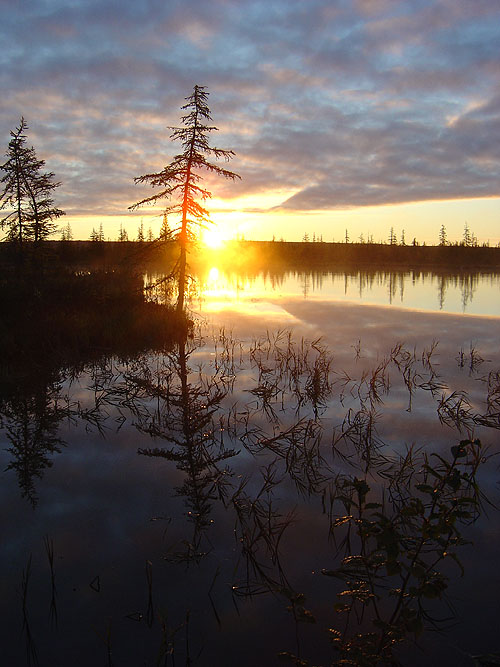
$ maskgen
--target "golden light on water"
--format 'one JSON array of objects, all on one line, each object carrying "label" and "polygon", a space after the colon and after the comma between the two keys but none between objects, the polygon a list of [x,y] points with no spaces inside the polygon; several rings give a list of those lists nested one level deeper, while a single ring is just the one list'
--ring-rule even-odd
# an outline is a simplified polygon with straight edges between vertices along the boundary
[{"label": "golden light on water", "polygon": [[209,272],[208,275],[208,279],[209,283],[211,283],[216,282],[219,278],[219,269],[216,267],[212,267]]},{"label": "golden light on water", "polygon": [[260,279],[252,280],[236,276],[229,277],[222,268],[212,265],[202,280],[202,312],[206,315],[210,313],[219,313],[228,312],[251,318],[263,318],[279,326],[290,324],[296,320],[295,316],[289,313],[278,303],[274,303],[265,284]]}]

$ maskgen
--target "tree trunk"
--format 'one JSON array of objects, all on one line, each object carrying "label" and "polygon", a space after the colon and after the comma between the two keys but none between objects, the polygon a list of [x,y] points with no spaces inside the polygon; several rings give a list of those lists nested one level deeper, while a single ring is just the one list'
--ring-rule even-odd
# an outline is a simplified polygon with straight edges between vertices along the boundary
[{"label": "tree trunk", "polygon": [[177,311],[179,313],[183,312],[184,306],[184,300],[186,281],[186,239],[182,237],[181,233],[180,244],[180,250],[178,290]]}]

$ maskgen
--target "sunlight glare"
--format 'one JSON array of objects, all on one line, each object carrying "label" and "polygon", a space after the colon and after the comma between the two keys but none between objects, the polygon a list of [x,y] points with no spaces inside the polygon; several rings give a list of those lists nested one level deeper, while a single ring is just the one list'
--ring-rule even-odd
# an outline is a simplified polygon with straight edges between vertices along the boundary
[{"label": "sunlight glare", "polygon": [[212,249],[220,249],[224,244],[224,240],[222,237],[221,232],[217,229],[212,228],[203,231],[203,241],[206,246]]},{"label": "sunlight glare", "polygon": [[209,272],[208,276],[208,280],[211,282],[215,282],[218,280],[219,276],[219,271],[217,267],[212,267]]}]

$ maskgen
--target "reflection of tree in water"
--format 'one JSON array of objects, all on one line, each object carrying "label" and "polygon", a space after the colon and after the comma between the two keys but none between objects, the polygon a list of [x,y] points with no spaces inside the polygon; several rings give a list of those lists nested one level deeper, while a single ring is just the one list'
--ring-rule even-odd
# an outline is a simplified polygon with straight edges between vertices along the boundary
[{"label": "reflection of tree in water", "polygon": [[[433,364],[436,343],[419,353],[398,343],[374,368],[364,367],[362,349],[356,348],[356,375],[334,370],[330,350],[320,341],[296,341],[290,331],[278,331],[244,345],[222,331],[212,340],[212,362],[196,366],[202,339],[181,339],[169,353],[149,354],[121,363],[96,365],[93,373],[95,409],[80,410],[78,415],[98,425],[113,405],[143,433],[158,441],[159,447],[140,447],[139,454],[171,462],[183,476],[174,493],[184,500],[189,531],[167,555],[168,561],[198,563],[211,551],[210,526],[217,511],[229,514],[237,553],[227,574],[235,602],[269,592],[283,600],[297,628],[297,647],[281,656],[305,665],[299,627],[316,619],[321,635],[327,626],[340,664],[375,665],[394,660],[394,649],[401,641],[415,636],[434,621],[428,612],[433,600],[444,596],[448,582],[442,567],[444,560],[456,563],[463,540],[460,523],[473,521],[481,509],[475,474],[484,452],[470,435],[477,426],[498,428],[499,376],[491,372],[484,385],[487,392],[487,413],[479,416],[466,396],[449,390]],[[391,391],[406,391],[406,409],[411,413],[419,395],[434,399],[439,421],[468,437],[441,458],[409,448],[401,457],[393,454],[384,440],[382,409]],[[289,531],[298,534],[293,522],[301,517],[291,509],[294,504],[316,506],[322,514],[325,536],[334,545],[324,563],[324,583],[339,582],[330,589],[336,612],[325,621],[313,598],[307,601],[288,570],[296,555],[283,547]],[[47,435],[44,441],[57,447],[56,418],[48,398],[37,405],[19,402],[11,429],[18,439],[27,432],[24,417]],[[252,456],[251,474],[247,454]]]},{"label": "reflection of tree in water", "polygon": [[460,286],[462,297],[462,309],[464,313],[468,305],[472,303],[473,297],[477,289],[479,281],[479,274],[465,274],[460,277]]},{"label": "reflection of tree in water", "polygon": [[[479,442],[467,440],[452,448],[452,457],[435,457],[411,449],[402,457],[391,455],[377,429],[381,417],[380,409],[393,384],[388,372],[397,372],[408,395],[408,412],[419,394],[427,393],[434,397],[441,422],[471,434],[476,425],[499,427],[491,405],[488,418],[477,414],[470,407],[456,411],[454,392],[449,393],[432,362],[436,344],[419,354],[399,344],[370,372],[364,370],[358,378],[332,373],[330,352],[318,341],[297,343],[289,332],[282,331],[252,342],[243,353],[241,345],[222,335],[215,343],[216,354],[210,371],[194,373],[189,362],[196,350],[194,342],[182,343],[155,368],[148,359],[125,374],[125,394],[134,398],[132,409],[138,429],[169,446],[139,450],[141,454],[171,460],[185,476],[175,493],[185,498],[188,520],[195,525],[192,538],[184,541],[184,549],[170,554],[170,560],[199,560],[205,553],[202,543],[218,501],[234,516],[234,530],[239,552],[231,589],[236,600],[269,592],[283,596],[296,624],[314,621],[314,600],[306,608],[304,595],[296,591],[286,572],[290,554],[282,552],[283,537],[294,521],[294,512],[280,500],[280,489],[291,481],[302,498],[318,498],[328,521],[328,532],[343,553],[332,553],[332,566],[323,572],[344,583],[329,630],[342,664],[375,664],[393,659],[393,650],[401,642],[434,622],[428,611],[430,600],[443,597],[449,581],[440,568],[444,559],[459,562],[458,548],[464,543],[459,522],[471,522],[482,508],[475,476],[483,455]],[[343,464],[344,472],[327,459],[324,415],[331,409],[333,392],[337,391],[345,413],[334,433],[330,452]],[[254,456],[253,478],[233,474],[226,463],[230,457],[238,465],[235,441]],[[253,382],[246,387],[247,403],[229,407],[227,400],[240,372],[251,367]],[[498,384],[492,375],[487,386],[493,404]],[[295,653],[282,654],[292,660],[301,659],[299,641]],[[375,613],[374,627],[367,621]]]},{"label": "reflection of tree in water", "polygon": [[145,349],[164,349],[169,347],[175,335],[186,330],[189,324],[184,316],[176,317],[170,307],[144,299],[142,280],[131,273],[123,271],[74,272],[54,261],[53,266],[34,262],[25,267],[26,275],[19,276],[14,267],[7,268],[2,278],[4,282],[0,295],[0,343],[2,350],[0,369],[0,423],[10,444],[7,450],[13,458],[6,469],[16,471],[22,493],[35,506],[37,502],[34,480],[42,478],[44,469],[52,465],[52,455],[60,452],[64,443],[58,435],[58,428],[64,416],[74,417],[99,428],[104,417],[97,403],[92,410],[83,408],[77,403],[68,406],[60,391],[66,379],[74,378],[94,364],[104,369],[113,353],[123,359],[133,357]]},{"label": "reflection of tree in water", "polygon": [[60,423],[67,413],[57,400],[58,386],[41,387],[34,393],[12,396],[0,403],[0,426],[4,429],[10,445],[6,450],[13,456],[6,469],[15,471],[17,475],[22,497],[27,498],[34,508],[38,501],[34,480],[42,478],[45,469],[52,466],[52,455],[61,451],[65,444],[58,434]]},{"label": "reflection of tree in water", "polygon": [[199,383],[192,381],[189,359],[195,346],[191,342],[179,341],[175,350],[157,360],[155,367],[147,357],[132,363],[124,374],[124,383],[111,387],[106,401],[114,403],[123,402],[123,396],[134,417],[135,426],[140,431],[167,444],[161,447],[139,449],[139,454],[173,461],[178,469],[184,473],[184,480],[176,490],[177,495],[185,498],[188,521],[193,524],[193,537],[189,540],[183,540],[185,549],[172,555],[173,559],[199,559],[204,555],[202,541],[207,529],[212,522],[211,513],[213,501],[226,501],[231,472],[225,462],[237,454],[235,450],[226,448],[226,434],[222,422],[217,423],[216,416],[221,402],[227,395],[232,377],[225,374],[225,368],[221,367],[210,377],[199,375]]},{"label": "reflection of tree in water", "polygon": [[[283,286],[287,279],[294,279],[300,286],[301,292],[306,300],[315,292],[321,292],[324,288],[328,289],[328,281],[335,290],[342,287],[345,297],[354,287],[360,299],[370,297],[369,293],[376,288],[383,288],[387,294],[387,302],[392,305],[398,296],[400,304],[412,299],[412,292],[409,287],[415,288],[420,285],[424,288],[432,287],[437,280],[437,304],[440,310],[444,309],[451,290],[456,290],[461,300],[462,309],[465,313],[471,305],[478,289],[487,278],[491,279],[492,286],[498,287],[499,274],[474,271],[446,272],[442,270],[436,271],[418,269],[390,270],[375,269],[367,266],[365,270],[354,269],[342,271],[338,269],[332,270],[328,265],[321,269],[301,268],[300,261],[295,269],[274,269],[272,275],[266,267],[253,272],[245,267],[245,271],[236,274],[228,268],[226,274],[229,280],[237,281],[237,276],[244,276],[251,287],[260,278],[266,282],[271,275],[273,288]],[[224,265],[220,264],[219,270],[224,274]]]},{"label": "reflection of tree in water", "polygon": [[447,288],[447,282],[444,276],[440,276],[439,279],[438,297],[439,305],[439,309],[442,310],[444,306]]}]

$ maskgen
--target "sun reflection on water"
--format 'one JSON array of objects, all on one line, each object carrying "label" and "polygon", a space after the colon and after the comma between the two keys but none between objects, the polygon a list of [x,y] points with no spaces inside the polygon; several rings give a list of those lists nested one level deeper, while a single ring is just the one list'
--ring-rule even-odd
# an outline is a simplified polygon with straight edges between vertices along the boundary
[{"label": "sun reflection on water", "polygon": [[220,273],[218,268],[214,266],[210,270],[208,274],[208,282],[211,283],[217,283]]},{"label": "sun reflection on water", "polygon": [[252,316],[256,316],[289,321],[295,319],[279,304],[275,302],[265,285],[254,279],[241,276],[229,275],[214,265],[206,272],[205,277],[200,279],[200,310],[204,313],[213,313],[229,310]]}]

